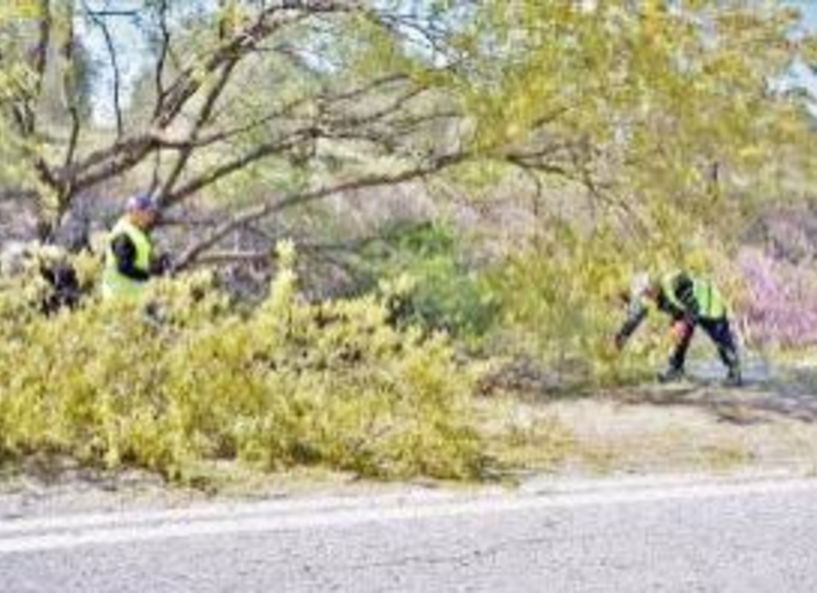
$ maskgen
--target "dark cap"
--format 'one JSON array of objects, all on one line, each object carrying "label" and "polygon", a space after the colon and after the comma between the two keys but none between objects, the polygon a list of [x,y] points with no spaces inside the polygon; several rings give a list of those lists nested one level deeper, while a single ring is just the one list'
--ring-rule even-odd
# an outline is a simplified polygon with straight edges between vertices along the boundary
[{"label": "dark cap", "polygon": [[126,206],[126,210],[130,212],[158,212],[157,204],[149,194],[138,194],[130,197],[127,201]]}]

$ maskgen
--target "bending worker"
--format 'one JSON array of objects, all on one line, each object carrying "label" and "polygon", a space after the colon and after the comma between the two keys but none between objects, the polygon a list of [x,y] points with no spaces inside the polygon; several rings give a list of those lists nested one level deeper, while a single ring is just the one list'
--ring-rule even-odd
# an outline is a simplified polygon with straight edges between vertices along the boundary
[{"label": "bending worker", "polygon": [[694,278],[684,272],[675,272],[656,280],[643,273],[634,278],[629,299],[629,315],[615,338],[616,345],[620,350],[646,317],[650,308],[654,307],[671,316],[675,346],[669,360],[668,368],[657,376],[663,383],[683,377],[686,355],[696,327],[700,326],[715,344],[722,362],[728,369],[727,383],[731,385],[740,385],[742,381],[738,353],[727,315],[727,306],[718,289],[709,281]]},{"label": "bending worker", "polygon": [[140,295],[150,277],[164,273],[168,266],[167,258],[154,258],[154,249],[150,234],[158,219],[158,209],[154,201],[148,195],[136,195],[128,200],[125,214],[114,227],[110,234],[106,251],[102,290],[104,298],[124,296],[135,297]]}]

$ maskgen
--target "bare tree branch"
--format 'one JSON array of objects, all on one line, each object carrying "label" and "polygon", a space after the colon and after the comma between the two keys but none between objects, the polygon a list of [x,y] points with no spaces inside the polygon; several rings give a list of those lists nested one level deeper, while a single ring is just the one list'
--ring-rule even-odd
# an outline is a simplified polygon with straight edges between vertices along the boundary
[{"label": "bare tree branch", "polygon": [[4,201],[24,199],[28,200],[35,199],[40,195],[35,189],[21,188],[0,188],[0,201]]},{"label": "bare tree branch", "polygon": [[304,205],[339,193],[386,185],[393,185],[430,175],[462,162],[472,157],[467,151],[443,156],[424,164],[398,173],[368,176],[349,181],[341,182],[325,187],[291,195],[280,200],[272,201],[250,208],[226,221],[205,238],[192,245],[183,252],[175,263],[175,270],[181,270],[192,264],[198,256],[220,242],[225,237],[237,229],[297,205]]},{"label": "bare tree branch", "polygon": [[235,263],[246,263],[265,264],[271,262],[274,258],[274,251],[221,251],[219,252],[212,252],[202,256],[195,263],[198,265],[221,265]]},{"label": "bare tree branch", "polygon": [[81,118],[76,103],[69,105],[69,113],[71,120],[71,130],[70,130],[68,146],[64,162],[64,167],[70,167],[73,162],[75,156],[81,130]]},{"label": "bare tree branch", "polygon": [[40,9],[39,30],[39,39],[35,49],[34,68],[36,74],[35,91],[35,96],[39,96],[41,92],[48,61],[48,53],[50,45],[51,32],[53,24],[53,16],[51,10],[50,0],[40,0],[39,5]]},{"label": "bare tree branch", "polygon": [[150,186],[148,192],[151,195],[156,194],[155,193],[158,188],[161,181],[160,176],[162,164],[162,151],[157,149],[154,153],[154,162],[153,169]]},{"label": "bare tree branch", "polygon": [[213,85],[204,102],[188,137],[189,144],[182,148],[174,167],[157,197],[160,206],[172,191],[175,185],[188,163],[193,151],[193,146],[197,139],[200,131],[209,121],[216,103],[226,87],[227,83],[237,64],[237,60],[225,62],[218,80]]},{"label": "bare tree branch", "polygon": [[18,85],[19,95],[19,103],[15,106],[14,113],[15,120],[18,125],[23,136],[32,136],[36,130],[36,101],[40,97],[47,67],[53,21],[50,0],[39,0],[38,36],[36,44],[31,51],[30,67],[34,77],[32,89],[27,88],[25,83]]},{"label": "bare tree branch", "polygon": [[160,0],[159,9],[159,24],[161,36],[159,55],[154,72],[155,80],[156,102],[153,114],[154,118],[158,117],[162,110],[165,98],[164,75],[167,59],[169,55],[171,36],[167,20],[168,12],[168,0]]},{"label": "bare tree branch", "polygon": [[[212,251],[202,255],[195,260],[195,265],[220,265],[234,263],[270,264],[277,256],[274,249],[276,237],[266,237],[270,242],[270,249],[261,251],[235,250]],[[387,232],[365,237],[336,242],[317,242],[301,239],[295,241],[299,254],[315,255],[330,252],[344,252],[348,254],[353,254],[373,243],[394,238],[394,233]]]},{"label": "bare tree branch", "polygon": [[301,21],[313,14],[336,12],[348,12],[360,9],[357,2],[350,0],[295,0],[263,9],[253,24],[244,29],[224,43],[207,57],[203,62],[195,64],[183,70],[174,83],[168,88],[162,112],[156,119],[155,124],[160,128],[165,128],[173,122],[191,97],[195,95],[209,76],[219,71],[224,64],[233,61],[237,61],[255,49],[258,43],[286,25]]},{"label": "bare tree branch", "polygon": [[257,161],[275,154],[280,154],[300,145],[305,141],[314,138],[316,134],[314,130],[309,129],[300,131],[270,143],[263,143],[250,152],[224,164],[192,180],[165,198],[164,205],[168,207],[178,203],[190,195],[197,192],[223,178],[236,172]]},{"label": "bare tree branch", "polygon": [[75,40],[74,35],[73,5],[70,5],[66,32],[61,52],[65,69],[63,73],[63,93],[71,121],[71,129],[69,135],[69,140],[64,161],[64,167],[69,167],[73,163],[81,129],[81,119],[76,96],[76,89],[74,55]]},{"label": "bare tree branch", "polygon": [[104,18],[97,13],[89,9],[87,5],[87,0],[83,0],[83,5],[87,14],[89,15],[93,23],[99,28],[103,35],[105,42],[111,67],[113,72],[113,105],[115,114],[117,130],[117,138],[121,139],[124,134],[123,114],[121,104],[121,75],[118,58],[118,54],[109,28]]},{"label": "bare tree branch", "polygon": [[258,146],[250,152],[224,164],[192,180],[172,194],[166,194],[163,204],[169,206],[178,203],[190,195],[238,171],[255,162],[273,155],[280,154],[321,138],[328,139],[364,140],[383,146],[390,152],[393,148],[394,140],[386,135],[360,127],[364,124],[386,117],[416,95],[415,91],[398,98],[392,105],[375,113],[370,117],[335,121],[337,125],[343,124],[344,128],[334,129],[330,126],[315,127],[311,126],[298,130],[283,138]]},{"label": "bare tree branch", "polygon": [[342,124],[345,127],[351,127],[356,128],[385,118],[404,108],[408,103],[421,95],[429,89],[425,86],[417,86],[392,99],[389,104],[362,117],[347,116],[338,118],[333,122],[328,123]]},{"label": "bare tree branch", "polygon": [[364,85],[345,92],[328,94],[328,98],[334,101],[354,101],[376,90],[384,88],[399,82],[405,82],[409,80],[408,76],[403,73],[393,73],[373,80]]},{"label": "bare tree branch", "polygon": [[[38,0],[39,16],[37,21],[38,31],[37,41],[30,54],[30,70],[33,74],[33,84],[29,85],[25,81],[12,79],[12,84],[17,88],[11,99],[11,110],[12,116],[22,138],[33,138],[37,131],[37,121],[36,104],[41,95],[48,64],[48,59],[53,27],[53,17],[50,0]],[[24,152],[31,163],[40,180],[54,189],[59,186],[54,172],[40,153],[31,144],[23,143]],[[35,195],[32,199],[39,197]]]},{"label": "bare tree branch", "polygon": [[60,174],[63,183],[71,183],[74,195],[105,180],[130,170],[142,162],[159,144],[156,138],[150,135],[143,135],[126,140],[92,155],[88,159],[95,161],[90,165],[86,162],[82,163],[83,173],[74,173],[77,168],[76,164]]},{"label": "bare tree branch", "polygon": [[253,131],[275,120],[290,116],[297,107],[307,103],[308,98],[298,98],[279,109],[275,110],[244,125],[224,130],[193,139],[189,138],[176,140],[165,136],[157,136],[157,140],[162,148],[174,149],[201,148],[205,147],[234,138]]},{"label": "bare tree branch", "polygon": [[[256,20],[210,53],[208,57],[184,69],[163,93],[163,104],[150,129],[119,138],[114,145],[94,152],[82,159],[49,174],[44,180],[59,187],[71,186],[73,195],[113,176],[121,174],[137,166],[154,151],[166,148],[160,133],[172,123],[191,98],[197,94],[210,76],[220,71],[227,63],[236,63],[255,50],[258,42],[269,36],[284,26],[304,19],[314,14],[333,13],[345,13],[362,9],[355,0],[292,0],[284,5],[277,3],[262,10]],[[185,143],[178,143],[176,148],[185,149]],[[47,169],[47,165],[43,162],[41,169]]]}]

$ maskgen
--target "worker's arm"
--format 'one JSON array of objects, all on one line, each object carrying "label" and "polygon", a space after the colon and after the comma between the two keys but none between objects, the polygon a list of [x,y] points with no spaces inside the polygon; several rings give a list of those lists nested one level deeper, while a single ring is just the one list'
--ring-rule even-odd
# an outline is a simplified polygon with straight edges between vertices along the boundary
[{"label": "worker's arm", "polygon": [[145,281],[149,279],[150,275],[147,271],[136,269],[136,247],[127,235],[121,233],[112,239],[111,247],[116,259],[118,271],[123,275],[133,280],[140,281]]},{"label": "worker's arm", "polygon": [[622,348],[631,335],[633,334],[648,315],[648,309],[643,303],[633,303],[630,307],[628,318],[617,333],[615,337],[615,343],[618,348]]},{"label": "worker's arm", "polygon": [[684,317],[686,322],[694,325],[697,321],[700,315],[700,304],[695,296],[694,285],[692,280],[688,276],[683,275],[678,284],[676,291],[676,295],[678,299],[684,306]]}]

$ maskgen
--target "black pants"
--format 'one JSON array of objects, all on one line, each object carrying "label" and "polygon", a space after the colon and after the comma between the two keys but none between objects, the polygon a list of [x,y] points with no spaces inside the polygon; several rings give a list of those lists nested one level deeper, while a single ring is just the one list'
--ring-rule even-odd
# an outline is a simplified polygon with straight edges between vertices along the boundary
[{"label": "black pants", "polygon": [[716,346],[721,360],[726,367],[730,369],[736,368],[739,363],[738,353],[728,319],[724,317],[719,319],[699,319],[696,325],[687,321],[687,330],[683,336],[678,342],[669,360],[670,366],[675,369],[683,369],[686,355],[697,325],[703,329]]}]

